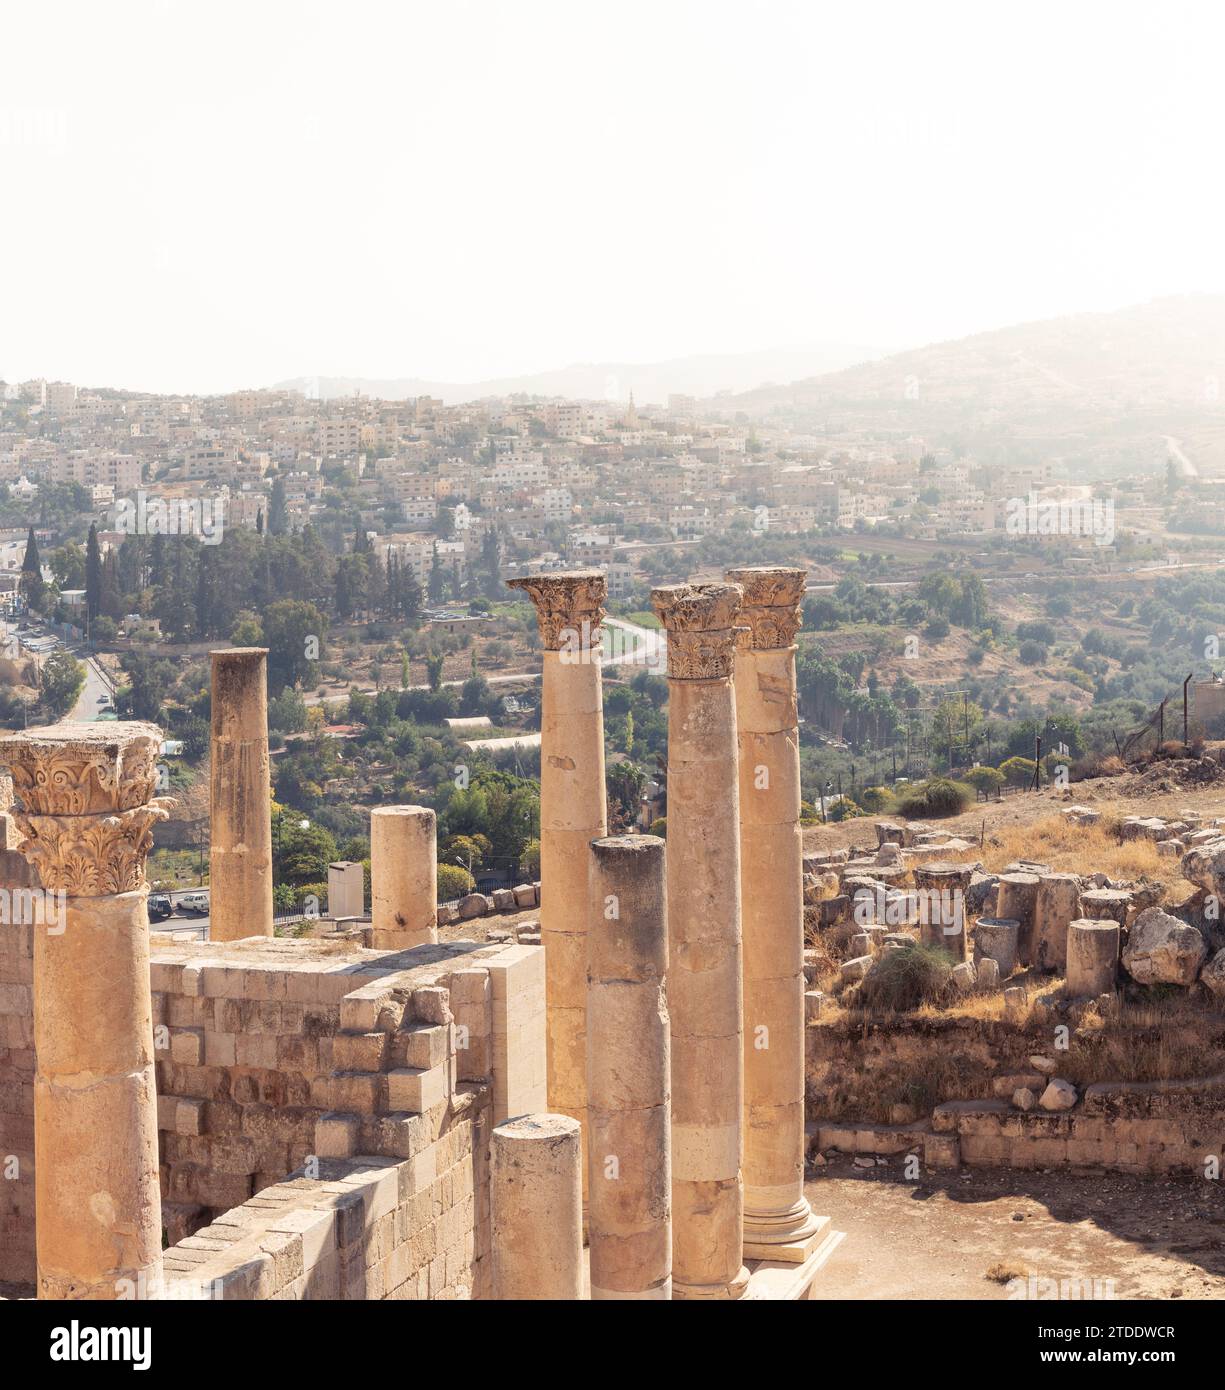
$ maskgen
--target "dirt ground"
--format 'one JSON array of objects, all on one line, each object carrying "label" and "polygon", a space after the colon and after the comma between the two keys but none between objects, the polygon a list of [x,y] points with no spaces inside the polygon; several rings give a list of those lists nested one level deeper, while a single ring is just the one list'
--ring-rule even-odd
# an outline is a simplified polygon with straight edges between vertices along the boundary
[{"label": "dirt ground", "polygon": [[1113,1281],[1112,1297],[1123,1299],[1225,1299],[1225,1191],[1221,1182],[980,1169],[926,1175],[916,1182],[903,1179],[900,1157],[872,1170],[856,1169],[850,1157],[832,1159],[805,1187],[812,1206],[848,1235],[821,1272],[815,1291],[816,1298],[855,1300],[961,1299],[1006,1300],[1014,1293],[1000,1279],[1033,1275],[1041,1279]]},{"label": "dirt ground", "polygon": [[[1180,787],[1166,791],[1147,789],[1137,792],[1133,773],[1121,777],[1088,779],[1071,784],[1070,795],[1046,789],[1009,795],[1001,800],[975,803],[962,815],[930,821],[931,826],[974,841],[1000,827],[1023,826],[1048,817],[1070,805],[1083,804],[1108,815],[1132,815],[1159,816],[1174,820],[1181,808],[1196,810],[1206,817],[1225,816],[1225,776],[1219,784],[1203,787]],[[875,820],[903,821],[903,817],[881,815],[853,819],[836,824],[808,826],[804,827],[804,844],[806,851],[845,846],[876,849]]]}]

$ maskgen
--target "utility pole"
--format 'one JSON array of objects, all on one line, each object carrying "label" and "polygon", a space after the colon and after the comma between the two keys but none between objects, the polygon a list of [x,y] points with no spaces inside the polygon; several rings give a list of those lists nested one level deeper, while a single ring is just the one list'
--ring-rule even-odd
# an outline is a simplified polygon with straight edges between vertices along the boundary
[{"label": "utility pole", "polygon": [[1183,741],[1185,750],[1189,748],[1188,690],[1189,683],[1192,679],[1193,673],[1189,673],[1183,684],[1183,716],[1184,734]]},{"label": "utility pole", "polygon": [[1035,760],[1034,791],[1039,790],[1041,783],[1040,779],[1041,775],[1041,735],[1037,735],[1035,739]]}]

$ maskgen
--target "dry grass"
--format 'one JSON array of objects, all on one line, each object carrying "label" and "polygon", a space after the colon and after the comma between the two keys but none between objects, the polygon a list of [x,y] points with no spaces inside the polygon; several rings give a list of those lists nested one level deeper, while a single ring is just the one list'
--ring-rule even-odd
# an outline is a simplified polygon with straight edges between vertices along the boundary
[{"label": "dry grass", "polygon": [[1028,1277],[1028,1271],[1026,1267],[1011,1265],[1001,1261],[994,1264],[985,1271],[984,1278],[1001,1285],[1005,1285],[1016,1279],[1023,1279]]},{"label": "dry grass", "polygon": [[1225,1073],[1225,1032],[1220,1015],[1203,1003],[1187,998],[1183,992],[1172,988],[1158,1002],[1123,1003],[1117,1016],[1106,1021],[1090,1013],[1073,1033],[1066,1053],[1060,1054],[1060,1074],[1082,1087],[1096,1082],[1184,1080]]},{"label": "dry grass", "polygon": [[1155,844],[1148,840],[1119,841],[1116,821],[1109,818],[1090,826],[1074,826],[1058,814],[1026,825],[1001,825],[988,834],[981,852],[976,849],[955,857],[965,860],[982,859],[988,872],[999,872],[1008,864],[1021,859],[1050,864],[1052,871],[1085,874],[1101,871],[1112,878],[1134,880],[1142,877],[1165,884],[1175,899],[1184,897],[1191,887],[1180,875],[1178,858],[1159,856]]}]

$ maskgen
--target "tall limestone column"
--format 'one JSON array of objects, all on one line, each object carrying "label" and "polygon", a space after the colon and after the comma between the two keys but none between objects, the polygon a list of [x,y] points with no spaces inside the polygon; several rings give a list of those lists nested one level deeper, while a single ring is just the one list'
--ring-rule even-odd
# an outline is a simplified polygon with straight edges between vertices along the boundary
[{"label": "tall limestone column", "polygon": [[744,1255],[748,1257],[803,1262],[821,1240],[825,1224],[814,1216],[804,1193],[804,1051],[802,849],[800,825],[800,773],[795,654],[806,576],[804,569],[769,567],[728,571],[726,578],[744,587],[742,622],[735,660],[735,695],[739,760],[741,899],[743,938],[745,1097],[744,1112]]},{"label": "tall limestone column", "polygon": [[36,1058],[34,1116],[36,1234],[39,1298],[104,1300],[157,1297],[161,1279],[161,1218],[145,864],[155,822],[166,817],[166,801],[153,798],[162,734],[147,723],[64,724],[0,738],[0,762],[9,765],[23,810],[14,816],[22,854],[36,870],[46,894],[64,894],[62,912],[48,900],[34,934],[34,1027]]},{"label": "tall limestone column", "polygon": [[668,586],[652,590],[652,603],[666,630],[669,697],[667,888],[669,923],[669,1007],[672,1023],[673,1298],[681,1299],[736,1299],[745,1293],[749,1275],[743,1263],[742,1116],[744,1097],[739,827],[736,716],[732,677],[741,587],[718,583]]},{"label": "tall limestone column", "polygon": [[586,1076],[587,924],[589,844],[607,832],[600,653],[600,630],[607,587],[603,572],[592,569],[526,576],[507,581],[510,587],[525,591],[535,604],[544,651],[541,727],[541,932],[545,954],[547,1034],[547,1096],[550,1110],[574,1117],[582,1126],[585,1184],[587,1121]]},{"label": "tall limestone column", "polygon": [[211,761],[210,940],[221,941],[273,934],[273,905],[270,768],[267,719],[267,648],[241,648],[211,653]]},{"label": "tall limestone column", "polygon": [[664,840],[631,833],[597,840],[592,844],[588,1019],[589,1209],[590,1293],[593,1300],[658,1300],[671,1298],[672,1232],[670,1214],[670,1065],[669,1020],[665,983],[668,956]]}]

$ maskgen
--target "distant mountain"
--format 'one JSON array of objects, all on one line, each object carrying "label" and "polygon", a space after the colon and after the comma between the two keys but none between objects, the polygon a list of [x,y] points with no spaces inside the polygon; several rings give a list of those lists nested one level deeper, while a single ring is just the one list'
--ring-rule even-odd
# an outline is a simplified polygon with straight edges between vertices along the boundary
[{"label": "distant mountain", "polygon": [[388,401],[426,395],[440,398],[448,405],[513,394],[566,397],[574,399],[627,401],[631,391],[638,405],[664,401],[673,393],[707,397],[723,392],[745,391],[771,383],[789,381],[880,357],[882,350],[860,345],[824,344],[803,348],[770,350],[752,353],[695,355],[656,363],[601,363],[579,364],[540,373],[467,383],[457,383],[415,378],[381,380],[345,377],[298,378],[277,383],[276,389],[298,390],[325,400],[359,393]]},{"label": "distant mountain", "polygon": [[1225,294],[1170,297],[1113,312],[1089,313],[1023,324],[900,353],[779,386],[765,387],[710,403],[713,409],[820,431],[918,435],[935,444],[957,443],[981,456],[1000,451],[1062,457],[1104,472],[1163,467],[1172,450],[1181,448],[1201,473],[1225,473]]}]

